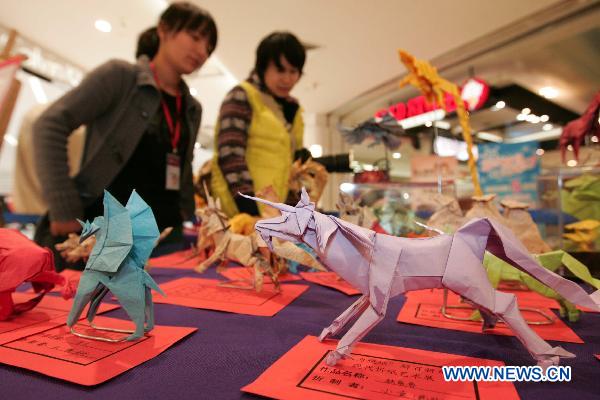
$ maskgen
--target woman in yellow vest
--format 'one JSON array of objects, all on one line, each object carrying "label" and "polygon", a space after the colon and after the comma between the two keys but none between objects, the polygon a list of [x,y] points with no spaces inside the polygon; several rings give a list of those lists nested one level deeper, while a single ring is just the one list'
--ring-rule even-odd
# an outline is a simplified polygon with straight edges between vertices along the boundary
[{"label": "woman in yellow vest", "polygon": [[302,148],[304,126],[302,116],[302,109],[290,93],[301,77],[306,55],[304,47],[294,35],[288,32],[274,32],[263,39],[257,48],[255,66],[249,78],[232,89],[222,103],[216,129],[216,149],[212,167],[211,187],[213,196],[220,199],[223,211],[230,217],[242,212],[258,216],[261,205],[238,195],[238,193],[253,194],[270,185],[275,189],[280,201],[285,201],[288,193],[288,182],[291,166],[296,151]]}]

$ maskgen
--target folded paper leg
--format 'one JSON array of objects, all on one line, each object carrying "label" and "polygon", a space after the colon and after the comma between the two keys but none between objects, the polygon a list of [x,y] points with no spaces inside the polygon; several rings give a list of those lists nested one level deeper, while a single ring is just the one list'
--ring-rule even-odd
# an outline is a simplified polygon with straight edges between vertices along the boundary
[{"label": "folded paper leg", "polygon": [[332,324],[323,330],[319,337],[319,341],[322,341],[331,336],[335,336],[343,329],[345,325],[355,317],[358,313],[362,313],[368,305],[368,296],[363,295],[354,303],[332,322]]},{"label": "folded paper leg", "polygon": [[353,347],[359,341],[385,317],[385,311],[380,315],[370,304],[360,316],[355,323],[343,337],[339,342],[336,350],[329,353],[326,359],[326,363],[331,366],[334,366],[340,359],[349,357]]}]

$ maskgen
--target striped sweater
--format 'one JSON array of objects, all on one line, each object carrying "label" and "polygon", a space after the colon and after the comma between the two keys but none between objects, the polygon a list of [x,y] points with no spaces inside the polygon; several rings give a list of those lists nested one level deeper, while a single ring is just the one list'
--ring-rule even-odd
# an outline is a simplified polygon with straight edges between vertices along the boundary
[{"label": "striped sweater", "polygon": [[[229,92],[222,103],[218,120],[219,128],[217,135],[218,163],[240,212],[245,212],[252,215],[260,215],[255,202],[239,196],[237,192],[254,195],[253,182],[249,172],[245,157],[249,130],[252,119],[252,109],[245,91],[239,84]],[[292,98],[281,99],[275,97],[276,102],[281,106],[289,129],[299,107],[297,101]],[[267,90],[260,82],[257,76],[254,74],[247,80],[266,94]]]}]

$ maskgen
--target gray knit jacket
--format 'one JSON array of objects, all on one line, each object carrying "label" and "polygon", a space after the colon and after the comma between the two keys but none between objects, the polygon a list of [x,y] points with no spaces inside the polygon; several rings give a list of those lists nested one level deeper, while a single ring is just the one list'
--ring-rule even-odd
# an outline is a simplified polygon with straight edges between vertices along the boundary
[{"label": "gray knit jacket", "polygon": [[[83,217],[84,208],[100,196],[130,158],[143,135],[152,116],[157,112],[160,105],[160,93],[153,78],[147,57],[141,56],[136,65],[120,60],[111,60],[90,72],[78,86],[67,93],[50,106],[34,124],[34,147],[37,170],[45,197],[49,205],[49,216],[51,221],[66,221]],[[192,217],[194,209],[192,160],[195,141],[200,126],[202,107],[190,94],[187,85],[182,81],[180,90],[184,97],[186,125],[190,131],[189,140],[181,177],[180,208],[185,218]],[[86,140],[79,173],[73,178],[68,177],[67,146],[67,137],[82,124],[86,126]]]}]

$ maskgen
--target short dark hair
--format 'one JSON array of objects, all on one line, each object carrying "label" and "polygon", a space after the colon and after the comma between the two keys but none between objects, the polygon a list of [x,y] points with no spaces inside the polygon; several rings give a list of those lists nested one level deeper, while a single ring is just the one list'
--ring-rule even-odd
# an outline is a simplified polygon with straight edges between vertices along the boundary
[{"label": "short dark hair", "polygon": [[174,2],[162,13],[159,20],[159,24],[164,24],[167,31],[176,33],[183,30],[188,31],[197,31],[208,38],[209,46],[208,53],[212,53],[216,47],[218,37],[216,24],[213,18],[209,12],[191,3],[183,1],[184,2]]},{"label": "short dark hair", "polygon": [[147,29],[140,34],[138,38],[136,51],[135,55],[136,59],[143,55],[147,56],[151,61],[158,52],[159,44],[159,39],[156,27],[152,27]]},{"label": "short dark hair", "polygon": [[306,57],[306,52],[304,47],[295,35],[286,31],[276,31],[263,38],[256,51],[256,58],[254,70],[262,81],[264,81],[264,74],[270,62],[273,61],[278,68],[284,68],[281,64],[281,56],[283,55],[288,62],[302,73]]}]

